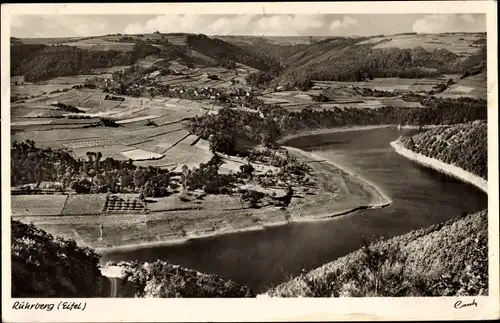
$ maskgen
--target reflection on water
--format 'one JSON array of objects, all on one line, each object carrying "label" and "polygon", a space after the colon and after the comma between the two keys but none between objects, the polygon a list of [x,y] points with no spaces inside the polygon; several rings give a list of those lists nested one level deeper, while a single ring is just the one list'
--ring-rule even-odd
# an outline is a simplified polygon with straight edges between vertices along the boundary
[{"label": "reflection on water", "polygon": [[443,221],[466,212],[474,212],[487,207],[487,195],[472,186],[420,166],[393,151],[389,143],[398,138],[401,133],[392,128],[318,135],[290,140],[287,145],[311,151],[342,165],[374,183],[392,199],[393,203],[387,208],[352,214],[327,221],[289,224],[260,231],[253,231],[195,240],[179,245],[149,248],[133,251],[123,251],[104,255],[102,261],[113,260],[168,260],[176,264],[208,273],[213,273],[246,285],[259,292],[305,270],[309,270],[342,256],[360,247],[364,238],[390,237]]}]

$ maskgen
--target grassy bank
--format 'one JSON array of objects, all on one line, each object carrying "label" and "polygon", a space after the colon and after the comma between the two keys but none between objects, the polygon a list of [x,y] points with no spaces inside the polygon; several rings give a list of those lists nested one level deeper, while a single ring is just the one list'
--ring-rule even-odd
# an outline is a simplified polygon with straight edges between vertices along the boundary
[{"label": "grassy bank", "polygon": [[382,296],[390,297],[403,296],[459,296],[488,295],[488,254],[487,250],[488,230],[488,214],[486,210],[477,213],[461,216],[440,224],[435,225],[384,241],[375,242],[354,252],[282,284],[268,291],[265,295],[281,297],[359,297]]}]

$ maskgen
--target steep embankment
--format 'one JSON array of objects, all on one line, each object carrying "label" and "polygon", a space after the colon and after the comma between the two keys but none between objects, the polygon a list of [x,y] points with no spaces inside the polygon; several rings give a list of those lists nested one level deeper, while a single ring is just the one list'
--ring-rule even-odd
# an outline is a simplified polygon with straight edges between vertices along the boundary
[{"label": "steep embankment", "polygon": [[291,297],[359,297],[382,296],[390,297],[399,296],[421,296],[488,295],[488,223],[487,210],[460,217],[384,241],[374,243],[307,273],[299,276],[268,291],[266,296]]},{"label": "steep embankment", "polygon": [[451,175],[476,186],[487,193],[487,124],[484,120],[436,128],[429,131],[417,134],[411,137],[403,137],[396,141],[391,143],[395,150],[402,155],[417,162],[441,172]]}]

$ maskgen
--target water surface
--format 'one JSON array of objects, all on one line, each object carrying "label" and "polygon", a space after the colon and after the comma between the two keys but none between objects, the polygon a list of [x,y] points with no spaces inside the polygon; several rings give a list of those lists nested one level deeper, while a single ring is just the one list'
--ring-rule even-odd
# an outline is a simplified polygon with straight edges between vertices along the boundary
[{"label": "water surface", "polygon": [[178,245],[144,248],[132,251],[118,251],[104,255],[101,261],[116,260],[135,260],[152,261],[160,259],[208,273],[212,273],[248,286],[257,292],[261,292],[301,272],[313,269],[359,248],[365,239],[393,236],[441,222],[466,212],[473,212],[487,208],[487,195],[475,187],[423,167],[394,152],[389,143],[402,135],[395,129],[375,129],[308,136],[291,140],[285,144],[313,152],[351,170],[377,185],[393,202],[389,207],[347,215],[327,221],[296,223],[255,231],[244,232],[194,240]]}]

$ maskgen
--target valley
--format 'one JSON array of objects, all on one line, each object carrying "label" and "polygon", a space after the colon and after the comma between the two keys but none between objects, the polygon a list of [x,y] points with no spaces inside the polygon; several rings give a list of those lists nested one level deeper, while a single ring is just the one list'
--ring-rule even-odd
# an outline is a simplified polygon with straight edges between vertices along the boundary
[{"label": "valley", "polygon": [[[16,242],[24,251],[23,233],[44,241],[53,249],[70,247],[73,240],[78,246],[71,255],[78,259],[88,257],[96,267],[100,257],[125,268],[122,280],[141,289],[127,293],[139,297],[249,297],[261,292],[271,296],[391,296],[398,293],[390,287],[379,293],[351,286],[356,266],[366,266],[361,251],[339,259],[360,247],[363,239],[386,237],[403,240],[405,256],[416,251],[421,239],[439,244],[434,234],[442,228],[421,229],[426,226],[446,223],[440,233],[452,236],[473,221],[472,231],[484,242],[485,196],[467,185],[426,173],[394,152],[391,143],[404,146],[406,157],[415,152],[472,173],[487,182],[487,66],[485,33],[403,34],[342,37],[209,36],[202,34],[156,32],[152,33],[56,38],[11,38],[10,128],[11,136],[11,218],[18,233]],[[428,294],[436,280],[424,276],[422,286],[411,285],[403,294],[410,296]],[[243,257],[250,240],[256,248],[252,251],[268,270]],[[433,218],[429,209],[439,207],[433,196],[440,195],[447,206]],[[55,285],[49,291],[60,295],[72,295],[71,288]],[[371,246],[377,251],[392,248],[392,240]],[[100,275],[90,266],[85,273],[88,282]],[[470,294],[484,293],[483,283],[472,286]],[[117,296],[117,276],[106,282]],[[429,256],[448,260],[449,254],[434,252]],[[335,274],[336,268],[349,268],[345,277]],[[289,258],[294,251],[305,260],[284,258],[280,251]],[[255,278],[249,278],[243,267],[253,268]],[[453,221],[463,211],[475,214]],[[235,267],[218,263],[216,254]],[[202,274],[197,270],[221,275],[224,279]],[[307,270],[340,259],[305,275]],[[192,270],[170,264],[171,258]],[[457,190],[456,195],[444,193],[444,188]],[[469,240],[466,247],[481,254]],[[165,289],[168,284],[190,288]],[[52,235],[71,242],[52,241]],[[287,283],[281,275],[296,276]],[[101,261],[102,273],[110,269]],[[214,261],[200,262],[207,255]],[[225,282],[232,279],[246,286]],[[196,248],[206,243],[206,252]],[[19,267],[23,256],[16,253]],[[19,287],[23,296],[31,293]],[[276,247],[280,238],[287,243]]]}]

